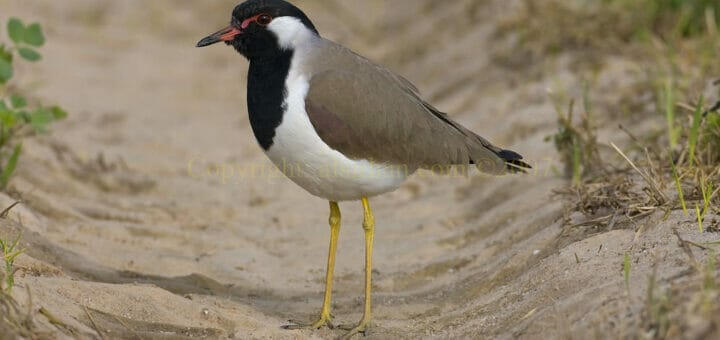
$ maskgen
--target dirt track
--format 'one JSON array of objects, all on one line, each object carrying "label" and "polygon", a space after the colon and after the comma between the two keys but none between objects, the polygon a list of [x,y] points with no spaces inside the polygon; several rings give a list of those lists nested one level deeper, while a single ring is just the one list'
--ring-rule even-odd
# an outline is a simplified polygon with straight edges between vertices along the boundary
[{"label": "dirt track", "polygon": [[[73,330],[59,329],[38,314],[36,321],[50,334],[96,338],[96,326],[108,337],[175,338],[179,336],[234,338],[329,338],[343,334],[339,330],[281,331],[287,319],[311,320],[320,307],[328,233],[326,202],[309,196],[286,179],[274,176],[219,175],[216,166],[271,167],[253,139],[246,116],[244,79],[247,63],[227,48],[194,49],[195,41],[225,24],[234,1],[45,1],[5,0],[0,20],[12,15],[44,23],[49,41],[42,64],[23,66],[21,82],[36,91],[38,100],[63,105],[72,115],[48,136],[27,141],[20,167],[10,189],[28,203],[14,210],[0,234],[22,232],[26,254],[17,261],[22,268],[14,296],[24,304],[30,291],[35,309],[43,306]],[[415,177],[399,191],[373,200],[377,220],[373,338],[554,338],[592,334],[630,335],[637,326],[652,262],[661,259],[657,277],[661,281],[686,271],[685,257],[669,229],[693,222],[675,213],[666,223],[650,220],[642,235],[632,225],[608,232],[567,228],[562,203],[551,191],[566,184],[552,169],[559,166],[553,145],[543,139],[555,131],[555,113],[546,91],[560,84],[576,96],[584,77],[568,68],[566,55],[543,61],[543,71],[528,79],[525,72],[534,65],[509,68],[497,57],[507,53],[508,43],[492,34],[505,13],[513,13],[516,1],[365,1],[298,1],[325,35],[387,65],[415,82],[430,101],[475,131],[504,146],[522,152],[537,168],[529,176],[498,178],[439,178],[426,174]],[[334,313],[338,323],[353,323],[361,317],[363,247],[359,204],[343,204],[343,223],[336,274]],[[635,67],[631,60],[608,60],[597,74],[596,92],[611,95],[633,84],[626,71]],[[625,252],[633,255],[633,284],[628,295],[621,270]],[[600,138],[621,143],[627,138],[609,125]],[[711,236],[694,235],[688,226],[682,234],[697,241],[711,241]],[[9,205],[14,199],[1,195],[0,206]]]}]

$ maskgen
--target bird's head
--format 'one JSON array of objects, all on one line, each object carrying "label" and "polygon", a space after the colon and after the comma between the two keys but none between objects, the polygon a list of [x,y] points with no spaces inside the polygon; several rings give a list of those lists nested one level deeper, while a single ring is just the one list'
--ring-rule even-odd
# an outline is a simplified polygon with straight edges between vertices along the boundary
[{"label": "bird's head", "polygon": [[318,32],[313,24],[301,10],[288,2],[283,0],[248,0],[236,6],[232,14],[231,22],[229,26],[203,39],[196,46],[203,47],[222,42],[232,46],[240,53],[248,59],[271,57],[285,50],[295,48],[297,44],[310,36],[319,36]]}]

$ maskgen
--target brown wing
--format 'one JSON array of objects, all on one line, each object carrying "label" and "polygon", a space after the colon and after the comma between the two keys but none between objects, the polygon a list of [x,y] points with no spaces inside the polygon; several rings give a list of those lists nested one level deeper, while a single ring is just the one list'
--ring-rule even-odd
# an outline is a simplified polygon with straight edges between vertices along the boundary
[{"label": "brown wing", "polygon": [[307,113],[318,134],[326,144],[353,159],[366,159],[382,163],[408,165],[429,168],[435,166],[476,164],[482,171],[495,174],[505,173],[507,165],[501,150],[462,126],[421,100],[413,86],[408,86],[409,82],[387,71],[361,59],[349,71],[327,70],[319,73],[312,78],[306,101]]}]

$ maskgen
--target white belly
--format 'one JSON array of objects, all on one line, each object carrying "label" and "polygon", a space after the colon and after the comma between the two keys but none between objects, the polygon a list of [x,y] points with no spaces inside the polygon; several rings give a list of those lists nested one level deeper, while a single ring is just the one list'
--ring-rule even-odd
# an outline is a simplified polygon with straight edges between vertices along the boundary
[{"label": "white belly", "polygon": [[407,167],[373,163],[365,160],[352,160],[325,144],[317,134],[304,108],[308,85],[307,80],[301,76],[288,78],[287,88],[289,92],[286,103],[288,108],[292,108],[285,113],[281,124],[276,130],[276,134],[272,146],[266,153],[276,166],[290,179],[313,195],[333,201],[359,200],[363,197],[370,197],[396,190],[416,169],[408,169]]}]

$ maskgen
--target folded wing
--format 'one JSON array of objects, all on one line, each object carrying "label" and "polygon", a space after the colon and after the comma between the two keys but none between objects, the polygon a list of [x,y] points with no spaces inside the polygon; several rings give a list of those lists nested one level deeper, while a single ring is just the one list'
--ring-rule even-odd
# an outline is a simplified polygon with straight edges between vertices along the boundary
[{"label": "folded wing", "polygon": [[380,163],[432,169],[437,166],[460,165],[475,165],[482,171],[493,174],[521,171],[529,166],[521,161],[522,157],[514,152],[500,149],[453,120],[446,114],[439,111],[419,98],[418,92],[410,82],[357,56],[353,67],[341,70],[331,68],[318,73],[311,79],[306,101],[306,111],[317,133],[326,144],[353,159],[365,159]]}]

